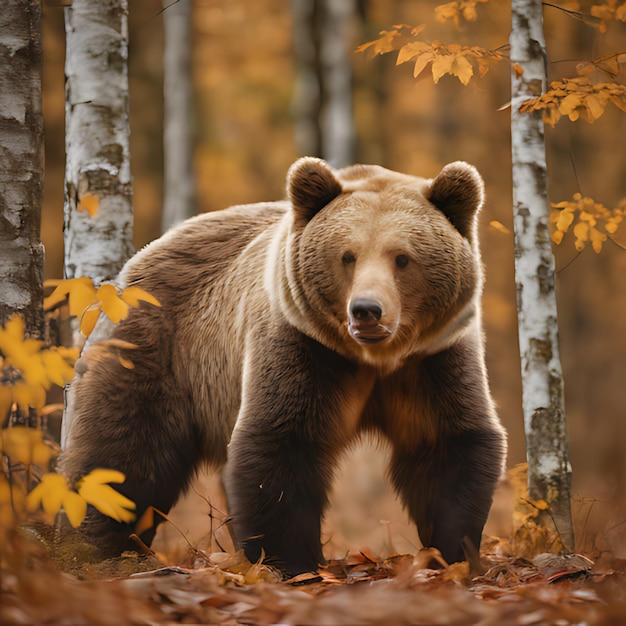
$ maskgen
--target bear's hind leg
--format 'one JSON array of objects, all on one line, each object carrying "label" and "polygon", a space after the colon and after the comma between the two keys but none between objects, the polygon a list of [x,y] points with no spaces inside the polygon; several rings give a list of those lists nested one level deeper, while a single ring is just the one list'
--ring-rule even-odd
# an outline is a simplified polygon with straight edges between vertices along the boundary
[{"label": "bear's hind leg", "polygon": [[[123,356],[133,361],[134,368],[127,368],[114,352],[95,352],[99,357],[88,360],[84,371],[72,384],[69,410],[71,427],[67,439],[67,448],[60,457],[59,468],[73,484],[96,468],[119,470],[125,475],[125,482],[110,485],[135,503],[136,522],[151,505],[166,514],[188,485],[202,457],[202,437],[194,429],[189,396],[166,381],[156,354],[137,347]],[[127,540],[135,530],[135,523],[120,523],[90,507],[88,514],[80,529],[83,535],[98,547],[102,557],[115,556],[125,549],[136,548],[137,544]],[[140,538],[149,545],[156,529],[150,527]],[[165,345],[159,356],[167,356]]]}]

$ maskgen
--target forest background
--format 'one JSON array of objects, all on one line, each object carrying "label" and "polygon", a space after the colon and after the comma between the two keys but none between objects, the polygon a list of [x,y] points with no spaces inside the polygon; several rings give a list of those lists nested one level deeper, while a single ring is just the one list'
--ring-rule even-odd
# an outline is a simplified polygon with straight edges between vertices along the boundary
[{"label": "forest background", "polygon": [[[410,174],[433,177],[446,162],[463,159],[476,165],[486,180],[487,201],[481,217],[481,238],[487,281],[484,297],[484,319],[491,386],[510,440],[509,466],[522,462],[525,456],[517,334],[512,235],[489,225],[495,220],[512,230],[509,109],[500,110],[510,99],[510,69],[507,63],[498,64],[483,78],[464,87],[454,77],[444,76],[436,86],[427,76],[415,81],[408,65],[395,67],[395,54],[369,60],[365,54],[351,54],[356,141],[354,162],[375,163]],[[286,168],[303,152],[296,142],[294,95],[297,68],[294,60],[291,4],[286,0],[194,0],[193,7],[192,57],[195,98],[194,132],[198,211],[213,211],[234,204],[283,198]],[[626,559],[626,383],[626,238],[623,229],[596,255],[589,246],[577,254],[569,234],[556,249],[560,335],[572,466],[577,549],[586,552],[609,551]],[[129,16],[130,36],[129,58],[131,151],[135,213],[134,243],[137,249],[160,235],[163,198],[163,21],[161,0],[131,0]],[[624,114],[609,106],[603,116],[592,125],[562,118],[554,129],[546,128],[550,200],[559,203],[579,191],[612,208],[626,195]],[[327,530],[331,548],[369,544],[373,550],[390,549],[389,535],[395,549],[414,551],[417,540],[383,480],[384,460],[366,446],[352,453],[337,484]],[[46,249],[45,278],[61,278],[63,269],[64,100],[63,69],[65,46],[62,6],[44,3],[43,26],[44,66],[44,113],[46,164],[41,235]],[[508,43],[511,9],[506,2],[491,2],[479,9],[479,20],[459,31],[435,21],[433,10],[438,3],[403,0],[369,0],[356,3],[349,36],[351,51],[393,24],[428,24],[428,37],[496,49]],[[621,49],[626,25],[612,22],[606,35],[548,5],[544,9],[550,79],[576,75],[575,64]],[[192,494],[192,500],[180,509],[181,528],[193,534],[195,525],[206,528],[207,502]],[[506,497],[501,497],[486,532],[503,535],[510,520]],[[189,510],[195,510],[196,522],[189,521]]]}]

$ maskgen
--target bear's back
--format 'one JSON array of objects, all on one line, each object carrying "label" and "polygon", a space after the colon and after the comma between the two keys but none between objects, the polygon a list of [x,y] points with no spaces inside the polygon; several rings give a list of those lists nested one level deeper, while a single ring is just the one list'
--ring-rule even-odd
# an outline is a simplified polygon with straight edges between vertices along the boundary
[{"label": "bear's back", "polygon": [[158,298],[162,305],[174,306],[184,300],[189,299],[200,289],[208,289],[235,262],[250,243],[280,221],[289,206],[287,202],[270,202],[248,205],[241,205],[218,211],[201,214],[186,221],[169,231],[162,237],[147,245],[130,260],[120,274],[118,284],[123,288],[129,285],[139,286]]}]

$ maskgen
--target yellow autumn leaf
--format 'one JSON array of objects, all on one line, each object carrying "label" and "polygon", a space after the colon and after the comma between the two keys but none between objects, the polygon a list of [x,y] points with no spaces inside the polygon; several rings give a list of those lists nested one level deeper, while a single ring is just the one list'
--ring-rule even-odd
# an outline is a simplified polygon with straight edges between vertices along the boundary
[{"label": "yellow autumn leaf", "polygon": [[34,511],[41,505],[49,521],[53,522],[55,515],[63,508],[71,525],[75,527],[79,526],[87,513],[87,502],[69,487],[65,476],[54,473],[48,473],[43,476],[41,481],[28,495],[26,500],[28,509]]},{"label": "yellow autumn leaf", "polygon": [[86,516],[87,510],[87,501],[75,492],[69,489],[63,500],[63,508],[70,524],[75,528],[79,526]]},{"label": "yellow autumn leaf", "polygon": [[607,235],[596,228],[591,227],[589,235],[593,250],[598,254],[601,250],[604,242],[608,239]]},{"label": "yellow autumn leaf", "polygon": [[413,73],[414,78],[418,77],[429,63],[430,63],[435,59],[435,55],[433,51],[428,51],[418,56],[415,63]]},{"label": "yellow autumn leaf", "polygon": [[450,19],[454,19],[458,17],[458,5],[456,1],[452,1],[445,4],[439,5],[435,8],[435,15],[436,19],[440,22],[444,22]]},{"label": "yellow autumn leaf", "polygon": [[41,505],[49,519],[53,519],[56,514],[61,508],[64,496],[69,489],[65,476],[53,473],[48,473],[43,476],[41,481],[27,496],[27,508],[32,511],[37,509]]},{"label": "yellow autumn leaf", "polygon": [[148,292],[139,287],[131,285],[123,290],[120,297],[129,305],[135,307],[139,306],[139,301],[144,301],[157,306],[161,306],[157,298]]},{"label": "yellow autumn leaf", "polygon": [[96,196],[88,192],[88,193],[83,194],[79,201],[77,208],[78,211],[86,211],[93,218],[97,212],[99,207],[99,198]]},{"label": "yellow autumn leaf", "polygon": [[573,233],[576,239],[575,242],[575,246],[578,251],[581,251],[584,247],[586,242],[589,238],[589,224],[586,222],[578,222],[573,229]]},{"label": "yellow autumn leaf", "polygon": [[570,227],[574,220],[574,213],[571,211],[566,211],[564,210],[559,212],[558,218],[556,222],[556,226],[557,230],[563,233],[567,232],[568,228]]},{"label": "yellow autumn leaf", "polygon": [[114,470],[95,469],[78,482],[78,492],[80,496],[102,513],[120,522],[129,523],[135,519],[135,514],[131,511],[135,510],[135,503],[112,488],[108,483],[123,483],[125,479],[124,473]]},{"label": "yellow autumn leaf", "polygon": [[503,234],[511,235],[511,230],[499,221],[497,220],[494,220],[490,221],[489,226],[500,232]]},{"label": "yellow autumn leaf", "polygon": [[118,296],[117,288],[112,284],[102,284],[97,291],[97,295],[102,311],[115,323],[117,323],[126,317],[128,313],[129,305]]},{"label": "yellow autumn leaf", "polygon": [[450,73],[458,78],[461,83],[465,86],[469,83],[473,75],[473,69],[471,64],[465,56],[461,55],[456,55],[453,61],[452,68]]},{"label": "yellow autumn leaf", "polygon": [[95,327],[100,315],[100,307],[92,307],[85,310],[81,318],[80,325],[80,331],[85,337],[89,336]]},{"label": "yellow autumn leaf", "polygon": [[434,59],[432,65],[432,74],[435,85],[444,74],[450,73],[454,59],[453,55],[445,54],[446,55],[441,55]]},{"label": "yellow autumn leaf", "polygon": [[551,237],[552,241],[557,245],[559,245],[562,241],[564,237],[564,232],[563,232],[559,230],[556,230],[552,232]]},{"label": "yellow autumn leaf", "polygon": [[13,463],[20,462],[26,465],[36,464],[37,465],[46,465],[52,456],[52,451],[50,447],[43,442],[42,433],[40,430],[21,426],[14,426],[0,431],[0,448],[3,454],[9,457]]},{"label": "yellow autumn leaf", "polygon": [[597,95],[591,94],[584,101],[589,117],[589,121],[592,122],[599,118],[603,113],[605,109],[606,104],[606,100],[603,102]]},{"label": "yellow autumn leaf", "polygon": [[46,395],[46,390],[41,384],[30,384],[27,382],[18,382],[13,385],[11,389],[13,400],[16,404],[17,403],[25,412],[29,406],[39,410],[45,405]]},{"label": "yellow autumn leaf", "polygon": [[379,54],[381,55],[393,51],[395,48],[395,39],[400,36],[399,30],[385,31],[384,30],[379,33],[382,36],[376,40],[368,42],[357,47],[356,52],[361,52],[368,51],[368,55],[370,58]]},{"label": "yellow autumn leaf", "polygon": [[44,310],[49,310],[61,303],[68,297],[69,299],[69,312],[71,316],[80,317],[85,310],[91,305],[97,301],[96,290],[91,279],[86,277],[80,277],[62,281],[48,297],[44,301]]},{"label": "yellow autumn leaf", "polygon": [[50,349],[42,352],[42,361],[48,377],[50,381],[60,387],[62,387],[73,379],[74,374],[74,370],[57,350]]},{"label": "yellow autumn leaf", "polygon": [[155,523],[154,520],[154,508],[151,506],[149,506],[142,515],[138,521],[135,526],[135,531],[139,536],[145,531],[153,527]]},{"label": "yellow autumn leaf", "polygon": [[473,75],[473,69],[466,57],[461,54],[446,54],[437,57],[433,62],[432,69],[433,80],[436,85],[444,74],[449,74],[457,77],[463,85],[467,85]]}]

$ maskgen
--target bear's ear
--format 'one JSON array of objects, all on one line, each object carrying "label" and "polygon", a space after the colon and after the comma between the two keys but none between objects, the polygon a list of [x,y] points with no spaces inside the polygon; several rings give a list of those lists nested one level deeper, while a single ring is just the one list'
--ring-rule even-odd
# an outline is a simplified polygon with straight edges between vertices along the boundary
[{"label": "bear's ear", "polygon": [[287,177],[287,192],[295,215],[307,221],[311,219],[314,215],[335,198],[342,193],[342,187],[331,167],[323,160],[312,157],[303,157],[294,163],[289,170]]},{"label": "bear's ear", "polygon": [[474,233],[475,218],[483,203],[484,197],[484,183],[476,168],[462,161],[458,161],[446,165],[432,182],[430,188],[425,195],[432,204],[444,213],[453,226],[466,238],[471,239]]}]

